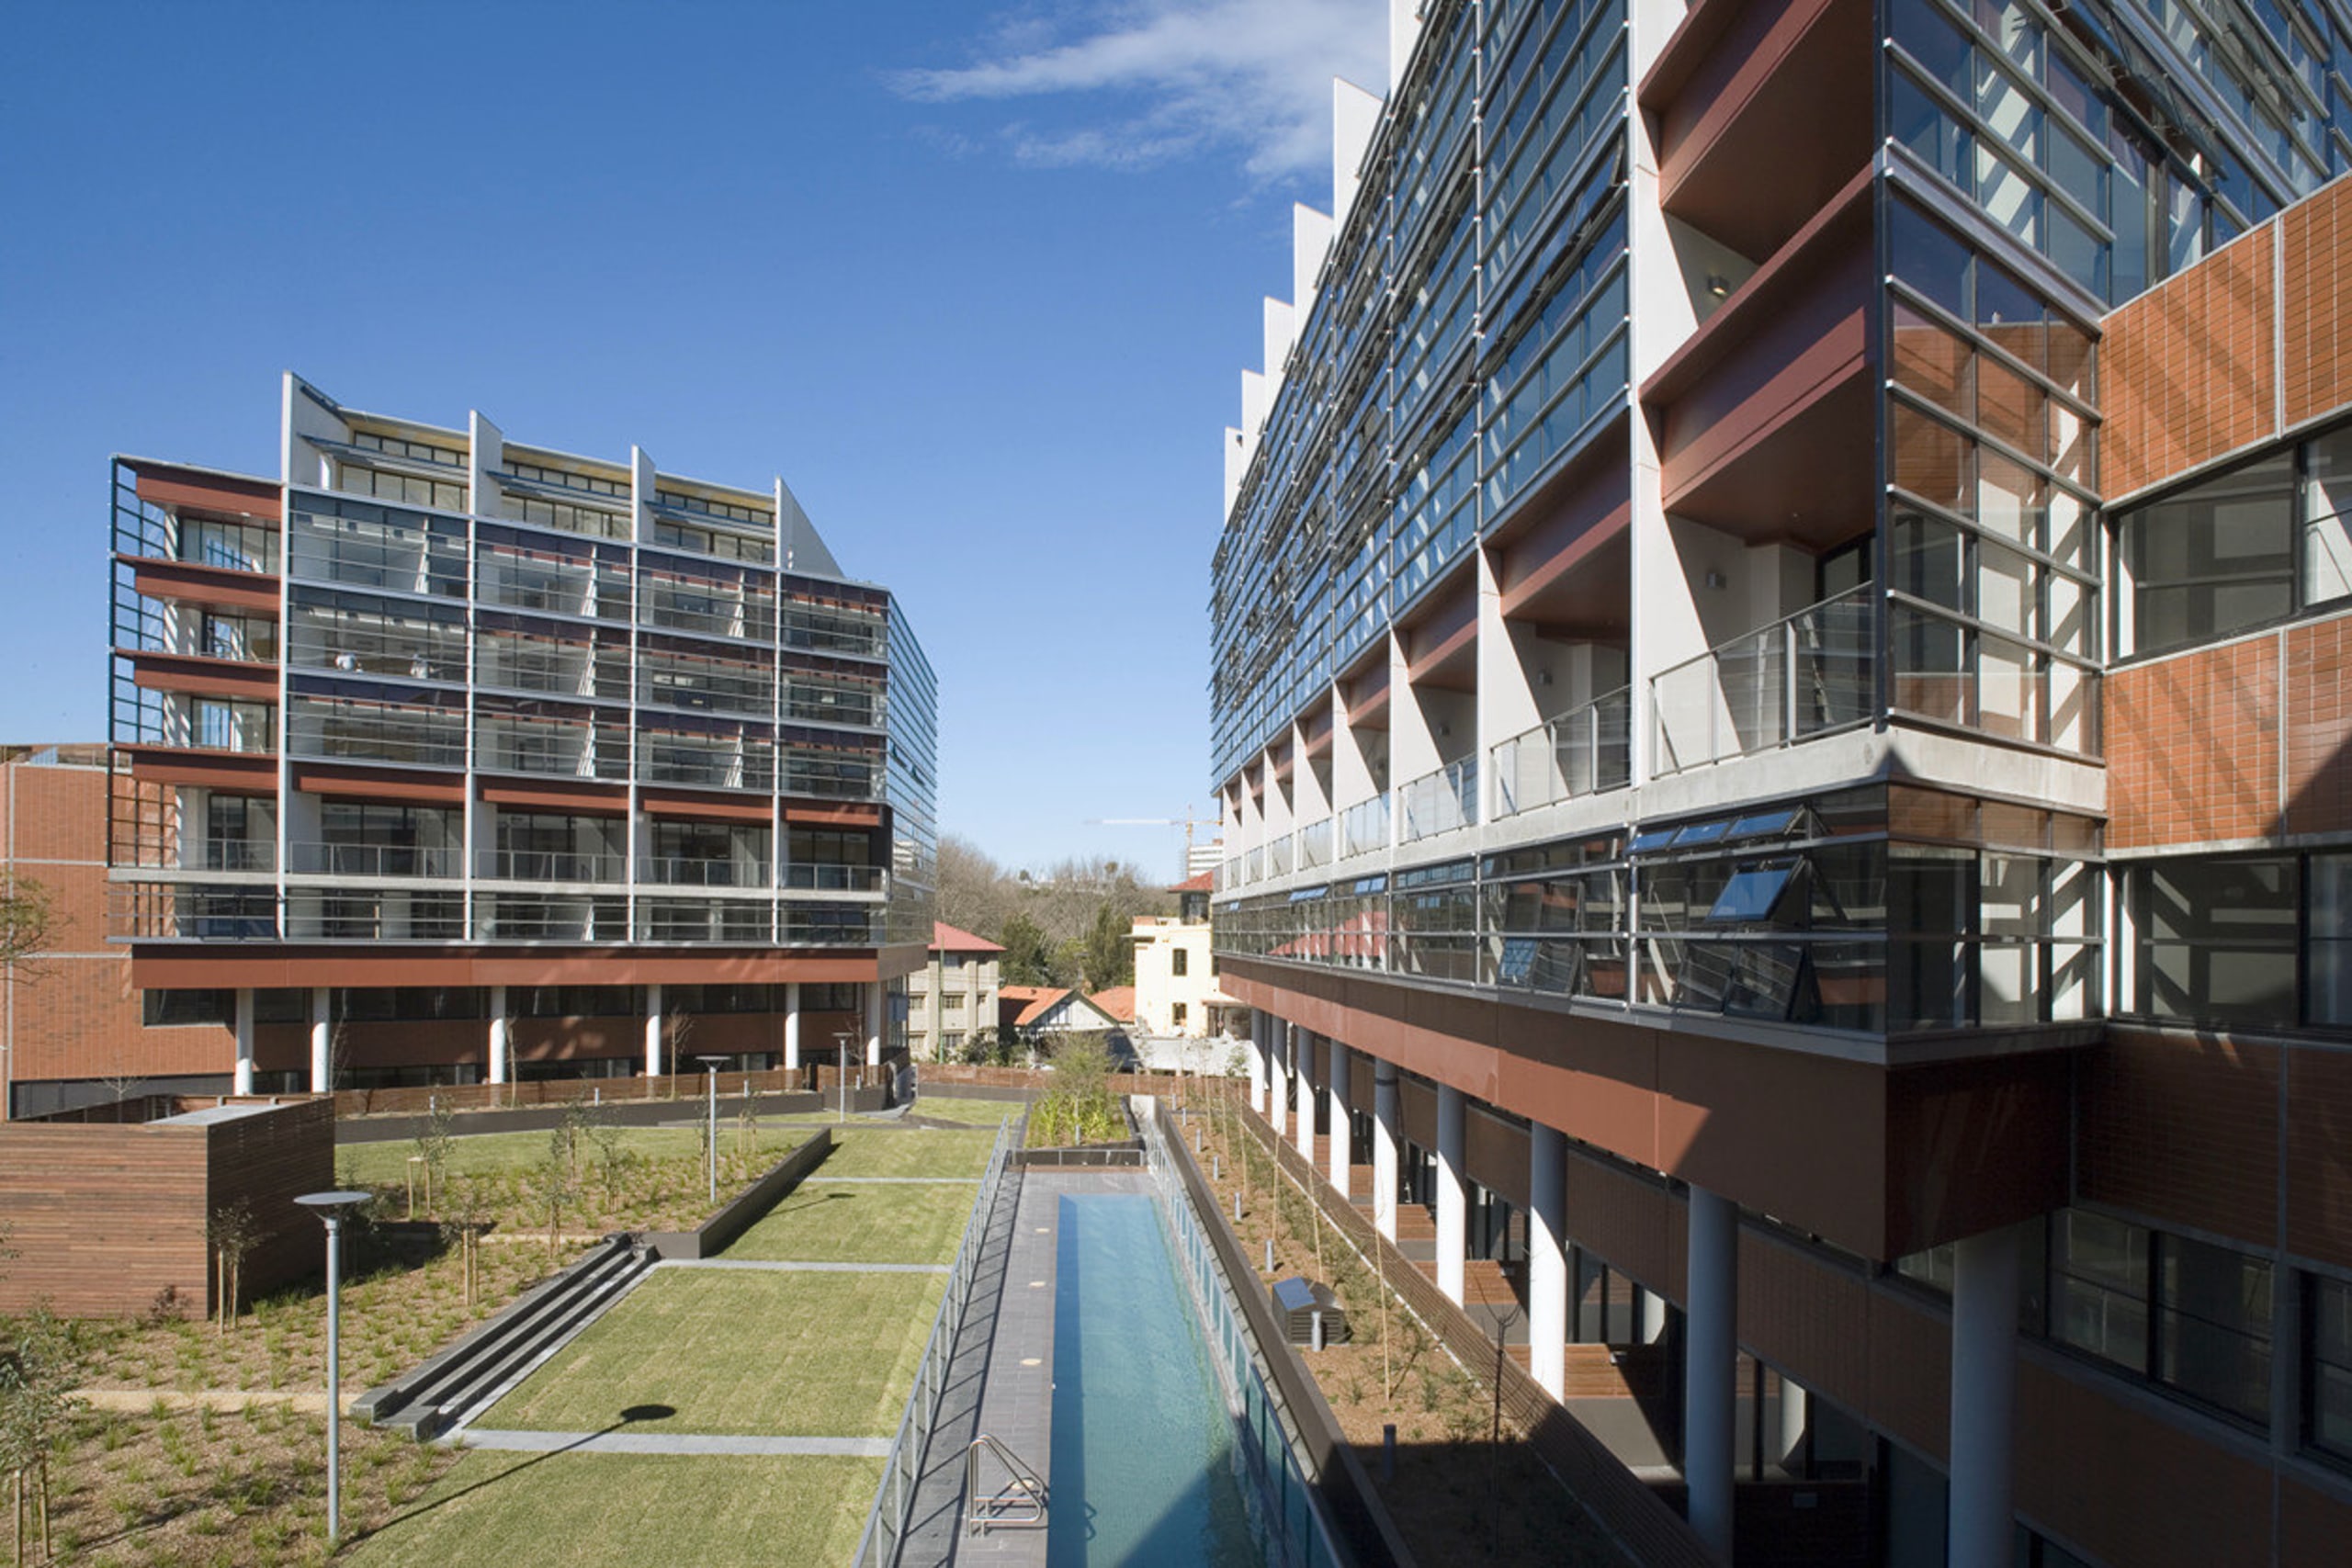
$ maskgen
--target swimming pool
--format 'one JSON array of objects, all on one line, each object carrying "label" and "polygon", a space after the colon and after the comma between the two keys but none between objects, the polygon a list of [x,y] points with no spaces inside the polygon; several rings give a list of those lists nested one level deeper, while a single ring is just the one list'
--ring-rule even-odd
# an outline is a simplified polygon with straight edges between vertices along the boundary
[{"label": "swimming pool", "polygon": [[1223,1567],[1262,1562],[1236,1473],[1235,1428],[1192,1310],[1189,1292],[1176,1272],[1154,1196],[1145,1193],[1065,1194],[1058,1200],[1048,1568],[1119,1564]]}]

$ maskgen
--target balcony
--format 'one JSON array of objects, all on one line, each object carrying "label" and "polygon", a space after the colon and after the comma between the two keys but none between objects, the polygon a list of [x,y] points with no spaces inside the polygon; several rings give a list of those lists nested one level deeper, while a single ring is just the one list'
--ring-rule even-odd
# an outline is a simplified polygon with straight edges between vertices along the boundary
[{"label": "balcony", "polygon": [[1495,818],[1505,818],[1577,796],[1623,787],[1630,782],[1631,688],[1622,688],[1495,746],[1490,754]]},{"label": "balcony", "polygon": [[1464,758],[1400,786],[1396,793],[1401,818],[1400,842],[1409,842],[1474,825],[1478,821],[1478,767],[1476,758]]},{"label": "balcony", "polygon": [[1340,854],[1342,858],[1385,850],[1389,845],[1390,803],[1387,795],[1382,793],[1350,808],[1340,816]]},{"label": "balcony", "polygon": [[828,892],[881,893],[885,888],[885,873],[881,867],[827,863],[788,864],[784,869],[784,886],[786,889]]},{"label": "balcony", "polygon": [[886,626],[882,616],[788,603],[783,607],[781,638],[783,646],[791,649],[878,658],[886,656]]},{"label": "balcony", "polygon": [[456,845],[423,846],[356,842],[298,842],[289,845],[289,871],[296,874],[375,878],[455,878],[462,875],[463,853]]},{"label": "balcony", "polygon": [[669,886],[762,888],[771,885],[767,862],[716,857],[641,857],[637,867],[640,883]]},{"label": "balcony", "polygon": [[627,877],[627,859],[619,853],[517,850],[485,852],[477,858],[477,876],[491,880],[538,883],[588,883],[622,884]]},{"label": "balcony", "polygon": [[1730,641],[1651,679],[1655,772],[1661,776],[1707,763],[1786,746],[1870,721],[1875,711],[1876,587],[1865,584]]},{"label": "balcony", "polygon": [[272,840],[218,838],[189,841],[185,847],[188,856],[183,863],[183,869],[209,871],[269,873],[276,869],[276,845]]}]

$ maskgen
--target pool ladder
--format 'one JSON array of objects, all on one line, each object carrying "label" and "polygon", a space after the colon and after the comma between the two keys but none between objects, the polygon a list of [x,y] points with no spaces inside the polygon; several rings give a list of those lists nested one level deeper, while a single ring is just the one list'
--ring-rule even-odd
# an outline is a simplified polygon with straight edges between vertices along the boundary
[{"label": "pool ladder", "polygon": [[[963,1521],[966,1534],[984,1533],[991,1528],[1042,1529],[1046,1524],[1047,1487],[1042,1479],[993,1435],[982,1433],[967,1446],[965,1465]],[[1006,1483],[997,1491],[983,1495],[978,1489],[982,1454],[992,1452],[1007,1474]]]}]

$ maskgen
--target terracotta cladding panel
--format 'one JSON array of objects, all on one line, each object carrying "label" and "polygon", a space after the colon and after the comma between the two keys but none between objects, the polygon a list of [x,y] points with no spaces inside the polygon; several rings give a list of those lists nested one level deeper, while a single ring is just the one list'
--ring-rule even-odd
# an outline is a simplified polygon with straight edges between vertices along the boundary
[{"label": "terracotta cladding panel", "polygon": [[2286,1245],[2290,1251],[2344,1267],[2352,1267],[2352,1055],[2314,1049],[2293,1052],[2288,1067],[2290,1112],[2287,1132]]},{"label": "terracotta cladding panel", "polygon": [[1738,1321],[1740,1340],[1766,1360],[1826,1398],[1854,1412],[1868,1410],[1870,1290],[1865,1280],[1798,1248],[1749,1231],[1743,1231],[1738,1261]]},{"label": "terracotta cladding panel", "polygon": [[2109,493],[2128,493],[2259,439],[2276,429],[2273,267],[2274,231],[2265,227],[2111,314],[2104,324],[2102,474]]},{"label": "terracotta cladding panel", "polygon": [[1522,1209],[1529,1204],[1529,1139],[1526,1131],[1472,1106],[1465,1112],[1465,1161],[1468,1177]]},{"label": "terracotta cladding panel", "polygon": [[2280,1484],[2278,1562],[2289,1564],[2318,1564],[2340,1562],[2346,1540],[2352,1539],[2352,1505],[2290,1479]]},{"label": "terracotta cladding panel", "polygon": [[2262,637],[2115,671],[2105,683],[2109,737],[2109,842],[2119,848],[2269,836],[2278,829],[2278,651],[2277,638]]},{"label": "terracotta cladding panel", "polygon": [[2016,1500],[2019,1515],[2087,1550],[2099,1561],[2157,1568],[2273,1562],[2270,1555],[2271,1483],[2267,1469],[2109,1396],[2091,1382],[2095,1375],[2027,1359],[2018,1368],[2016,1416]]},{"label": "terracotta cladding panel", "polygon": [[2352,615],[2292,627],[2288,634],[2286,831],[2292,833],[2326,833],[2352,829]]},{"label": "terracotta cladding panel", "polygon": [[2293,424],[2314,419],[2352,401],[2352,184],[2340,180],[2281,217],[2284,329],[2289,350],[2285,369],[2286,418]]},{"label": "terracotta cladding panel", "polygon": [[1942,1463],[1948,1448],[1950,1418],[1950,1329],[1948,1318],[1905,1296],[1883,1289],[1869,1293],[1867,1350],[1870,1371],[1869,1416],[1882,1427]]},{"label": "terracotta cladding panel", "polygon": [[1662,1188],[1637,1179],[1615,1168],[1578,1156],[1571,1148],[1566,1169],[1566,1224],[1569,1235],[1624,1272],[1666,1292],[1679,1296],[1679,1269],[1671,1267],[1675,1258],[1668,1227],[1669,1212],[1680,1210]]},{"label": "terracotta cladding panel", "polygon": [[2240,1239],[2255,1247],[2269,1246],[2276,1234],[2280,1053],[2275,1048],[2203,1038],[2115,1033],[2104,1044],[2081,1055],[2077,1071],[2076,1181],[2078,1196]]}]

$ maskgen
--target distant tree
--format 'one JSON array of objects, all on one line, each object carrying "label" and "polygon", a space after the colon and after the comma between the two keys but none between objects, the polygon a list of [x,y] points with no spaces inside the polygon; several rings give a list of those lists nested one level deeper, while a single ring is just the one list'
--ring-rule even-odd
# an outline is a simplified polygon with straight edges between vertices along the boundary
[{"label": "distant tree", "polygon": [[1000,965],[1003,984],[1032,986],[1055,984],[1056,961],[1052,942],[1043,929],[1025,913],[1014,913],[1004,923],[997,939],[1005,951]]},{"label": "distant tree", "polygon": [[1106,902],[1100,907],[1080,953],[1081,981],[1090,993],[1133,983],[1134,976],[1134,950],[1131,918],[1121,916],[1112,903]]},{"label": "distant tree", "polygon": [[950,833],[940,840],[935,864],[935,911],[938,920],[986,937],[1001,930],[1016,908],[1019,896],[1016,883],[995,860],[970,840]]}]

